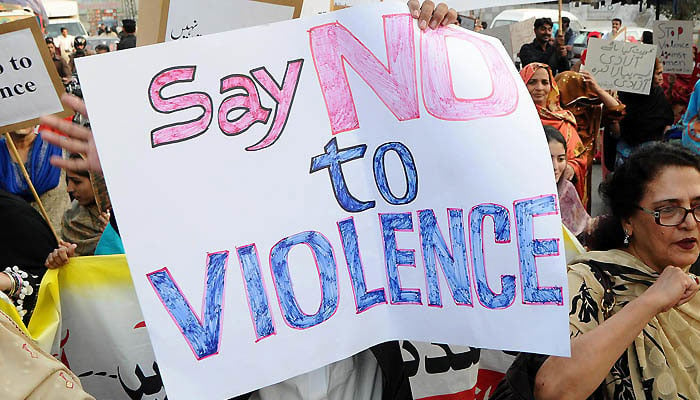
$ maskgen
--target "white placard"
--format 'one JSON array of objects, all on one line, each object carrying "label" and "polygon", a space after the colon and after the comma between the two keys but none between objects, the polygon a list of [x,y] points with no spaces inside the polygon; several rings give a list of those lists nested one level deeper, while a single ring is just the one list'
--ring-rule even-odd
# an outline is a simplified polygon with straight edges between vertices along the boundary
[{"label": "white placard", "polygon": [[[569,351],[567,291],[561,227],[549,154],[535,107],[513,64],[497,40],[452,26],[422,33],[403,4],[381,4],[170,43],[78,60],[85,98],[134,281],[169,399],[225,398],[278,382],[349,356],[386,340],[403,339],[567,355]],[[122,93],[120,111],[131,118],[114,119],[114,99],[104,93]]]},{"label": "white placard", "polygon": [[512,59],[515,60],[522,46],[533,41],[535,37],[534,32],[534,23],[535,19],[534,17],[527,20],[482,31],[481,33],[498,38],[502,43],[508,52],[508,53],[512,55]]},{"label": "white placard", "polygon": [[640,94],[649,94],[653,77],[656,52],[656,46],[638,43],[615,41],[609,41],[593,38],[588,41],[588,50],[586,60],[586,69],[592,73],[602,88]]},{"label": "white placard", "polygon": [[169,0],[167,26],[165,34],[165,41],[170,41],[216,33],[291,19],[294,17],[296,8],[300,9],[302,0],[279,1],[247,0],[224,1],[216,0]]},{"label": "white placard", "polygon": [[694,21],[677,21],[655,21],[653,26],[654,36],[654,41],[660,49],[659,57],[664,66],[664,73],[690,74],[694,71],[695,62],[692,49],[693,43],[693,37]]},{"label": "white placard", "polygon": [[48,55],[48,51],[44,49],[43,55],[36,38],[41,38],[35,19],[29,18],[1,25],[0,34],[0,128],[5,132],[36,124],[39,116],[47,114],[58,114],[65,115],[63,106],[60,101],[59,94],[63,89],[54,66]]}]

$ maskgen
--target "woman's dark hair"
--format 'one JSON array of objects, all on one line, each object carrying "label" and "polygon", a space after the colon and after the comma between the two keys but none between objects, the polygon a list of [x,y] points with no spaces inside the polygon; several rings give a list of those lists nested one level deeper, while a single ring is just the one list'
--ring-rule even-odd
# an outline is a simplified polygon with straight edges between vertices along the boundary
[{"label": "woman's dark hair", "polygon": [[691,167],[700,172],[700,157],[689,150],[677,145],[659,142],[655,142],[643,145],[631,154],[627,160],[605,179],[599,188],[599,192],[611,214],[599,218],[588,244],[591,250],[606,250],[623,247],[624,233],[621,222],[634,214],[647,189],[647,185],[666,167]]},{"label": "woman's dark hair", "polygon": [[[77,170],[72,172],[82,177],[89,178],[90,176],[89,171],[85,170]],[[83,156],[77,153],[73,153],[69,154],[69,159],[84,160]]]},{"label": "woman's dark hair", "polygon": [[564,147],[565,151],[567,150],[567,146],[566,141],[562,133],[557,129],[551,126],[547,125],[543,125],[545,135],[548,143],[552,142],[556,142],[561,143]]}]

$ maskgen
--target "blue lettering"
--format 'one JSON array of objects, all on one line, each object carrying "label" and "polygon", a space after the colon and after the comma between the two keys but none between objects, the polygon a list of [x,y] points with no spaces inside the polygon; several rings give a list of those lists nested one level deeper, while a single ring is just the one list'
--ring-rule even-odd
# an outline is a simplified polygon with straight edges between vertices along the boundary
[{"label": "blue lettering", "polygon": [[375,305],[380,304],[386,304],[386,299],[385,292],[383,288],[373,290],[368,292],[365,280],[362,262],[359,250],[357,233],[353,218],[349,218],[338,222],[338,226],[344,249],[344,252],[353,288],[356,304],[357,314],[365,311]]},{"label": "blue lettering", "polygon": [[538,198],[522,200],[514,202],[520,263],[520,271],[523,284],[523,302],[527,304],[563,304],[562,287],[548,287],[540,288],[538,280],[537,269],[535,257],[540,256],[550,256],[559,254],[559,245],[557,239],[535,239],[533,229],[533,217],[558,213],[557,212],[555,195],[548,195]]},{"label": "blue lettering", "polygon": [[312,158],[310,173],[316,172],[324,168],[328,168],[329,173],[334,194],[338,203],[345,211],[352,212],[359,212],[375,207],[375,201],[370,201],[364,202],[357,199],[350,193],[341,168],[342,163],[361,158],[364,156],[367,146],[363,144],[344,149],[338,149],[336,138],[332,138],[324,148],[326,152]]},{"label": "blue lettering", "polygon": [[416,289],[405,289],[401,288],[398,266],[415,266],[415,257],[414,250],[398,250],[396,240],[395,230],[407,230],[411,231],[413,228],[411,213],[402,213],[400,214],[380,214],[380,221],[382,230],[384,245],[385,260],[389,284],[389,288],[392,304],[411,303],[422,304],[421,299],[420,291]]},{"label": "blue lettering", "polygon": [[509,211],[500,205],[492,204],[481,204],[472,209],[469,216],[471,255],[478,297],[481,304],[490,309],[502,309],[511,305],[515,296],[515,275],[501,275],[501,281],[502,291],[499,295],[492,291],[488,283],[485,266],[485,257],[483,243],[483,222],[486,217],[492,217],[494,224],[495,243],[503,243],[510,240],[510,230]]},{"label": "blue lettering", "polygon": [[207,254],[207,269],[203,318],[201,322],[185,297],[166,268],[147,274],[148,279],[190,346],[196,357],[199,360],[218,353],[220,340],[223,299],[225,277],[228,258],[228,251]]},{"label": "blue lettering", "polygon": [[260,340],[271,335],[275,334],[275,329],[269,306],[267,295],[263,283],[257,250],[254,244],[237,248],[238,256],[245,283],[249,306],[255,329],[257,340]]},{"label": "blue lettering", "polygon": [[[270,254],[270,261],[278,296],[285,320],[291,327],[299,329],[306,329],[322,323],[331,317],[337,309],[339,296],[337,278],[337,267],[332,247],[328,241],[320,232],[308,231],[297,234],[282,240],[273,247]],[[311,250],[314,257],[319,274],[322,294],[321,303],[317,312],[312,315],[306,314],[300,309],[293,290],[287,259],[289,252],[293,247],[300,244],[306,244]]]},{"label": "blue lettering", "polygon": [[459,305],[472,305],[469,275],[467,267],[467,258],[463,220],[463,211],[455,209],[448,210],[451,244],[452,251],[448,250],[445,240],[441,233],[433,210],[418,210],[420,225],[420,234],[423,258],[425,267],[428,290],[428,304],[432,306],[442,306],[439,282],[437,274],[436,257],[439,261],[455,302]]},{"label": "blue lettering", "polygon": [[[387,202],[393,205],[401,205],[410,203],[416,198],[418,189],[418,183],[417,172],[414,160],[408,148],[403,144],[396,142],[384,143],[376,150],[373,161],[375,180],[380,193]],[[390,190],[387,179],[384,162],[384,157],[386,152],[392,150],[398,154],[403,166],[407,186],[405,194],[400,198],[395,197]]]}]

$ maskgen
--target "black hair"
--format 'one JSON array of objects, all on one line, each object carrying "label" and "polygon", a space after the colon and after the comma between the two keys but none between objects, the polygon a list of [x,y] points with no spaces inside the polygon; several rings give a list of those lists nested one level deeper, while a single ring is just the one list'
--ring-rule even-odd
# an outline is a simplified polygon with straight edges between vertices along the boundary
[{"label": "black hair", "polygon": [[562,20],[562,24],[570,24],[570,18],[564,16],[561,20]]},{"label": "black hair", "polygon": [[[75,170],[74,173],[82,177],[89,178],[90,176],[89,171],[85,170]],[[68,157],[69,159],[84,160],[83,156],[77,153],[70,153]]]},{"label": "black hair", "polygon": [[64,30],[68,31],[69,30],[65,27],[61,27],[60,30],[60,32],[63,32]]},{"label": "black hair", "polygon": [[484,21],[483,22],[482,20],[481,25],[483,29],[487,29],[488,27],[488,23]]},{"label": "black hair", "polygon": [[648,184],[655,179],[662,170],[667,167],[691,167],[700,172],[700,157],[691,151],[679,145],[657,142],[643,145],[632,153],[628,159],[604,180],[599,187],[599,192],[611,214],[599,218],[594,231],[588,243],[592,250],[606,250],[623,247],[624,233],[622,225],[622,221],[630,217],[637,211],[637,207],[647,191]]},{"label": "black hair", "polygon": [[557,142],[563,145],[566,152],[567,146],[566,141],[562,133],[557,129],[551,126],[547,125],[543,125],[545,135],[548,143]]},{"label": "black hair", "polygon": [[643,32],[642,33],[642,43],[647,44],[653,44],[653,32],[651,31],[645,31]]},{"label": "black hair", "polygon": [[614,18],[613,17],[612,22],[615,22],[616,21],[620,23],[621,26],[622,24],[622,20],[619,18]]},{"label": "black hair", "polygon": [[54,44],[54,41],[52,37],[46,37],[45,39],[45,43],[48,44]]},{"label": "black hair", "polygon": [[534,24],[534,28],[537,29],[545,25],[550,25],[548,26],[553,27],[553,23],[551,19],[549,18],[539,18],[535,20]]},{"label": "black hair", "polygon": [[99,45],[95,46],[95,51],[103,51],[108,52],[110,51],[109,46],[108,46],[105,44],[97,44]]}]

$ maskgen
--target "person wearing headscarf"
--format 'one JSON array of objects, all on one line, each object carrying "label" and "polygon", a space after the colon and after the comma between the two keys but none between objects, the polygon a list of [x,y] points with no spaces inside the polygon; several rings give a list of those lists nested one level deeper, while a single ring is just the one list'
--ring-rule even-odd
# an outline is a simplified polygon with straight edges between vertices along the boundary
[{"label": "person wearing headscarf", "polygon": [[560,104],[560,93],[556,82],[549,66],[542,63],[530,63],[520,71],[521,76],[526,85],[539,114],[542,124],[551,126],[557,129],[566,138],[567,158],[567,165],[562,178],[572,182],[575,186],[579,197],[583,199],[587,165],[585,155],[585,148],[577,131],[576,119],[571,112],[563,109]]},{"label": "person wearing headscarf", "polygon": [[[110,216],[107,212],[101,213],[97,204],[93,181],[89,172],[85,171],[67,171],[67,189],[73,199],[71,206],[64,214],[62,225],[62,240],[76,245],[75,254],[81,256],[87,256],[94,255],[97,245],[105,228],[109,223]],[[79,154],[70,154],[69,159],[83,159]]]},{"label": "person wearing headscarf", "polygon": [[[34,127],[28,127],[10,132],[10,136],[28,173],[34,187],[49,216],[51,224],[56,230],[60,230],[62,215],[69,206],[70,200],[66,192],[64,176],[60,168],[51,165],[50,160],[51,156],[62,156],[63,152],[61,148],[46,142],[35,131]],[[15,160],[10,150],[10,144],[3,135],[0,139],[0,189],[16,195],[24,199],[38,209],[31,191],[19,164],[20,160]]]},{"label": "person wearing headscarf", "polygon": [[625,106],[598,85],[594,77],[588,71],[582,72],[566,71],[556,76],[555,80],[560,91],[560,102],[562,107],[572,113],[576,117],[577,131],[584,147],[584,155],[587,171],[583,185],[583,195],[581,199],[583,205],[590,213],[592,166],[594,157],[596,152],[599,133],[603,118],[618,121],[623,117]]},{"label": "person wearing headscarf", "polygon": [[665,132],[674,123],[674,116],[671,106],[667,100],[661,85],[663,81],[663,65],[657,57],[655,64],[654,75],[649,95],[623,92],[619,92],[619,100],[626,105],[626,114],[620,123],[621,133],[621,139],[617,145],[617,152],[616,165],[620,165],[628,157],[632,150],[648,142],[661,141]]}]

